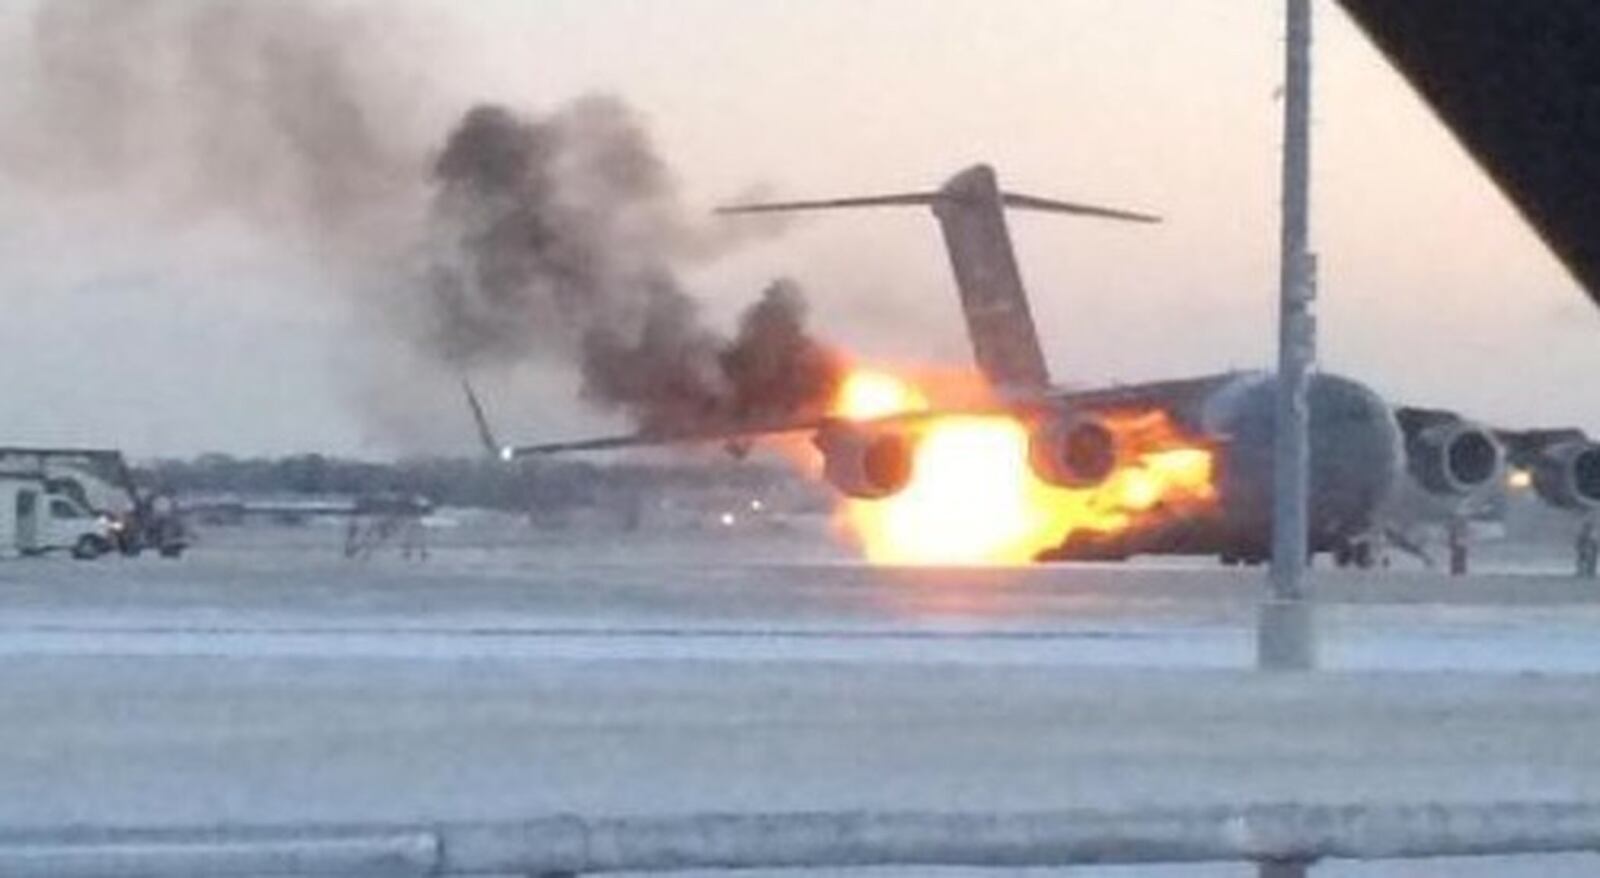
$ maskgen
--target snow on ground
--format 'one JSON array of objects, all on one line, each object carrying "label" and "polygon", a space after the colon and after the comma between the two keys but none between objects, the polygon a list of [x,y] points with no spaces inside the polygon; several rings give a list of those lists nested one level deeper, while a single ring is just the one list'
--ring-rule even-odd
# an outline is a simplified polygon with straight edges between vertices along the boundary
[{"label": "snow on ground", "polygon": [[[1600,798],[1600,590],[1571,579],[1509,573],[1461,582],[1421,573],[1320,577],[1326,658],[1346,673],[1268,677],[1247,671],[1261,574],[1181,565],[1090,566],[1021,571],[875,571],[831,558],[702,535],[698,542],[504,547],[446,546],[424,565],[383,557],[356,565],[304,532],[275,545],[270,534],[225,546],[212,541],[187,560],[29,561],[0,567],[0,825],[155,825],[514,818],[567,810],[603,814],[834,808],[1010,809],[1279,799]],[[1531,861],[1378,865],[1318,869],[1324,875],[1588,874],[1595,861],[1581,857]],[[1236,875],[1244,868],[1082,871],[1094,875]]]}]

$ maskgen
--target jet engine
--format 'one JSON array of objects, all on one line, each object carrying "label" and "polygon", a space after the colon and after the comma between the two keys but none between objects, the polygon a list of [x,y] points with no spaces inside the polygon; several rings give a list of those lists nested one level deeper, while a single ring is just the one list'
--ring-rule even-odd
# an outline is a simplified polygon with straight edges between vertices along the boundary
[{"label": "jet engine", "polygon": [[1097,486],[1110,476],[1117,463],[1117,445],[1115,435],[1102,421],[1091,417],[1072,416],[1045,421],[1032,431],[1029,444],[1029,457],[1031,468],[1042,481],[1057,487],[1072,489],[1085,489]]},{"label": "jet engine", "polygon": [[1457,496],[1467,494],[1497,480],[1502,470],[1504,453],[1501,446],[1487,429],[1457,417],[1406,430],[1406,452],[1409,471],[1424,488],[1431,493]]},{"label": "jet engine", "polygon": [[1600,508],[1600,444],[1582,440],[1573,440],[1554,444],[1542,449],[1532,461],[1531,470],[1534,488],[1541,498],[1552,505],[1568,510],[1583,510]]},{"label": "jet engine", "polygon": [[845,424],[827,426],[816,435],[815,444],[824,456],[824,476],[839,492],[858,499],[881,499],[897,493],[909,483],[912,474],[915,443],[911,437],[902,432],[889,430],[868,430]]}]

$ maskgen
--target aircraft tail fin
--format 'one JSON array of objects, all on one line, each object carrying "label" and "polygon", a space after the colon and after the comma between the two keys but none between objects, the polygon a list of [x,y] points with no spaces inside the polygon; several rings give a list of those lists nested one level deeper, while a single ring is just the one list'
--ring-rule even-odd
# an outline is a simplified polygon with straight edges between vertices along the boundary
[{"label": "aircraft tail fin", "polygon": [[719,213],[738,214],[890,206],[929,206],[939,220],[959,292],[969,336],[979,368],[994,386],[1014,390],[1038,390],[1049,386],[1050,379],[1005,220],[1004,208],[1035,210],[1133,222],[1159,222],[1159,218],[1147,214],[1000,191],[993,168],[980,163],[957,174],[936,192],[740,205],[718,208]]}]

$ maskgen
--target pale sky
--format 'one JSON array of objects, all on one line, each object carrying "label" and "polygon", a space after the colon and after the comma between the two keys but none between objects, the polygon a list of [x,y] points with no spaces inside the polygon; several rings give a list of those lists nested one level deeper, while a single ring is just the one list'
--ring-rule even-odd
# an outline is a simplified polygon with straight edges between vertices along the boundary
[{"label": "pale sky", "polygon": [[[443,132],[464,106],[483,98],[538,109],[595,89],[617,93],[641,110],[692,203],[708,206],[757,182],[794,198],[931,188],[967,163],[989,161],[1009,189],[1159,212],[1168,222],[1155,228],[1022,214],[1011,219],[1019,255],[1056,381],[1077,385],[1268,365],[1274,349],[1282,4],[1265,0],[673,0],[550,0],[413,3],[403,53],[415,53],[418,123]],[[416,449],[352,403],[347,377],[363,349],[349,345],[352,315],[318,278],[222,228],[171,235],[85,212],[16,202],[0,190],[0,375],[0,443],[117,444],[139,454],[327,452],[381,457]],[[1331,2],[1316,3],[1312,244],[1320,255],[1322,367],[1366,381],[1395,402],[1447,406],[1500,425],[1600,425],[1588,388],[1600,368],[1600,314],[1475,164]],[[729,317],[771,276],[794,276],[808,289],[820,331],[872,356],[968,361],[949,271],[931,217],[913,212],[820,216],[696,276],[717,314]],[[493,405],[528,440],[617,425],[584,412],[561,376],[536,395],[501,381]],[[415,415],[434,424],[428,446],[470,452],[471,429],[445,382],[415,388]],[[0,14],[10,49],[22,15]],[[209,268],[198,274],[185,254],[205,253]]]}]

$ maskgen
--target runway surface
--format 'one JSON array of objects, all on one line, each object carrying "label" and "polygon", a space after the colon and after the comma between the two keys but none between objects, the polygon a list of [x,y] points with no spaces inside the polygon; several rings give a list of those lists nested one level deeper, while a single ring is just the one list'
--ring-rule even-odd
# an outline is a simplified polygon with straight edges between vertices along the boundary
[{"label": "runway surface", "polygon": [[[1268,677],[1248,672],[1260,573],[1151,567],[1083,567],[1025,571],[876,571],[842,563],[721,563],[670,557],[580,561],[561,553],[447,552],[424,565],[346,563],[323,551],[216,551],[183,561],[31,562],[0,565],[0,823],[15,827],[496,819],[569,811],[596,814],[843,808],[1002,809],[1262,800],[1600,798],[1600,604],[1592,585],[1554,577],[1503,576],[1463,583],[1426,575],[1322,576],[1326,655],[1343,673]],[[1352,874],[1506,874],[1507,864],[1351,866]],[[1540,861],[1534,874],[1579,874],[1595,865],[1588,857]],[[1241,874],[1228,870],[1170,870],[1170,875]]]},{"label": "runway surface", "polygon": [[[1196,668],[1245,668],[1253,662],[1255,606],[1264,589],[1263,573],[1192,565],[1100,565],[1023,569],[875,569],[851,563],[724,561],[651,555],[609,561],[603,552],[445,551],[424,565],[386,557],[364,565],[345,562],[325,546],[319,550],[217,551],[177,563],[118,559],[88,564],[46,560],[0,564],[0,656],[214,656],[405,659],[804,661]],[[1457,579],[1426,573],[1350,574],[1322,572],[1312,580],[1319,599],[1324,664],[1336,669],[1600,673],[1600,584],[1561,576],[1503,574]]]}]

